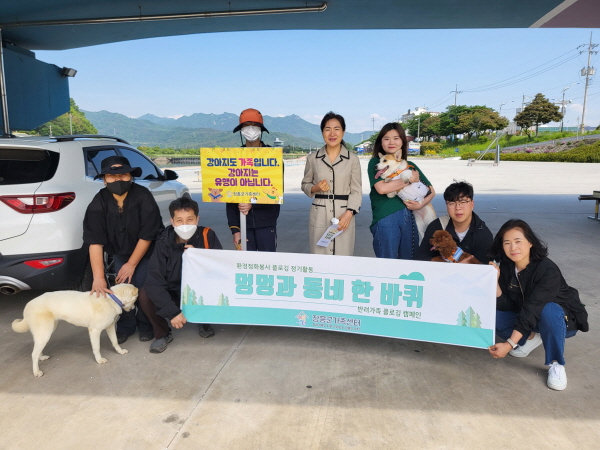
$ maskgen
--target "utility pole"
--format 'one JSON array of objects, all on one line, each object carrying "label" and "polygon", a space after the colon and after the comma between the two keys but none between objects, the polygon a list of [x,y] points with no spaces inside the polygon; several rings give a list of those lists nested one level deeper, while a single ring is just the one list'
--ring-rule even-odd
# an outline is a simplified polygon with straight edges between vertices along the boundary
[{"label": "utility pole", "polygon": [[420,114],[418,117],[418,131],[417,142],[420,142]]},{"label": "utility pole", "polygon": [[[592,44],[592,33],[590,33],[590,42],[587,49],[588,53],[588,59],[586,68],[581,70],[581,75],[586,77],[583,106],[580,126],[581,128],[581,132],[583,135],[585,127],[584,122],[586,105],[587,99],[587,95],[590,75],[595,75],[595,68],[590,67],[590,62],[592,53],[597,54],[598,52],[592,50],[599,45],[597,44]],[[583,50],[579,53],[582,54]]]},{"label": "utility pole", "polygon": [[453,91],[455,95],[454,100],[454,106],[458,105],[457,104],[457,94],[462,93],[462,91],[458,91],[457,87],[457,83],[455,86],[455,90],[451,91],[450,90],[451,94]]}]

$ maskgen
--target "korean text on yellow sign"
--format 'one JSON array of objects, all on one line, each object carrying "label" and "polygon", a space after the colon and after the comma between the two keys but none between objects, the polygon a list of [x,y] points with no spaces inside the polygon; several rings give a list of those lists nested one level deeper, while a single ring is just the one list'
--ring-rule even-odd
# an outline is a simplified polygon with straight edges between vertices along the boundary
[{"label": "korean text on yellow sign", "polygon": [[283,163],[282,148],[201,148],[202,192],[202,201],[207,202],[238,203],[283,204]]}]

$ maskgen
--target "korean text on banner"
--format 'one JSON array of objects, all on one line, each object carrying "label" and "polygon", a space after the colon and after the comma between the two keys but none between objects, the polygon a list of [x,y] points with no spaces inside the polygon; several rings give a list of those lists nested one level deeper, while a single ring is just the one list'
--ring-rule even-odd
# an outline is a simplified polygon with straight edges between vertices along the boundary
[{"label": "korean text on banner", "polygon": [[189,249],[183,254],[182,310],[188,321],[202,323],[241,324],[312,328],[484,348],[494,344],[496,273],[493,267],[485,265],[470,265],[355,257],[280,253],[242,252],[222,250]]},{"label": "korean text on banner", "polygon": [[272,204],[283,204],[283,158],[282,147],[274,148],[201,148],[202,194],[202,202],[243,203]]}]

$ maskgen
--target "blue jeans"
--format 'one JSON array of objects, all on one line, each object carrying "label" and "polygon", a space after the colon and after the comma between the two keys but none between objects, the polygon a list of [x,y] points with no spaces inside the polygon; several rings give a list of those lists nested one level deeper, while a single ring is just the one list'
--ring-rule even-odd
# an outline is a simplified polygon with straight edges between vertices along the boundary
[{"label": "blue jeans", "polygon": [[[532,331],[540,333],[545,351],[545,364],[550,365],[552,361],[557,361],[560,365],[565,365],[564,354],[565,339],[574,336],[578,330],[567,331],[564,309],[556,303],[550,302],[544,306],[538,325]],[[505,340],[510,337],[514,329],[517,313],[512,311],[496,311],[496,334],[501,338]],[[529,335],[525,335],[517,344],[524,345]]]},{"label": "blue jeans", "polygon": [[405,208],[385,217],[372,225],[370,229],[373,236],[373,246],[375,255],[379,258],[401,259],[412,260],[414,251],[418,246],[418,234],[415,223],[413,213],[409,210]]}]

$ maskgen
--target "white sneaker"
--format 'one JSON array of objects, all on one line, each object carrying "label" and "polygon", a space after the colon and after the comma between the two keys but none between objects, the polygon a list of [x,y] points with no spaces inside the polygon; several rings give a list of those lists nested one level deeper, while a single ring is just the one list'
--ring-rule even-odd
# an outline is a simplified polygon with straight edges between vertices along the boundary
[{"label": "white sneaker", "polygon": [[526,357],[536,348],[542,344],[541,334],[536,333],[532,339],[528,339],[524,345],[519,345],[516,349],[509,352],[510,355],[516,357]]},{"label": "white sneaker", "polygon": [[558,362],[553,362],[549,367],[547,382],[547,386],[551,389],[556,390],[564,390],[567,386],[567,379],[566,372],[564,366],[557,363]]}]

